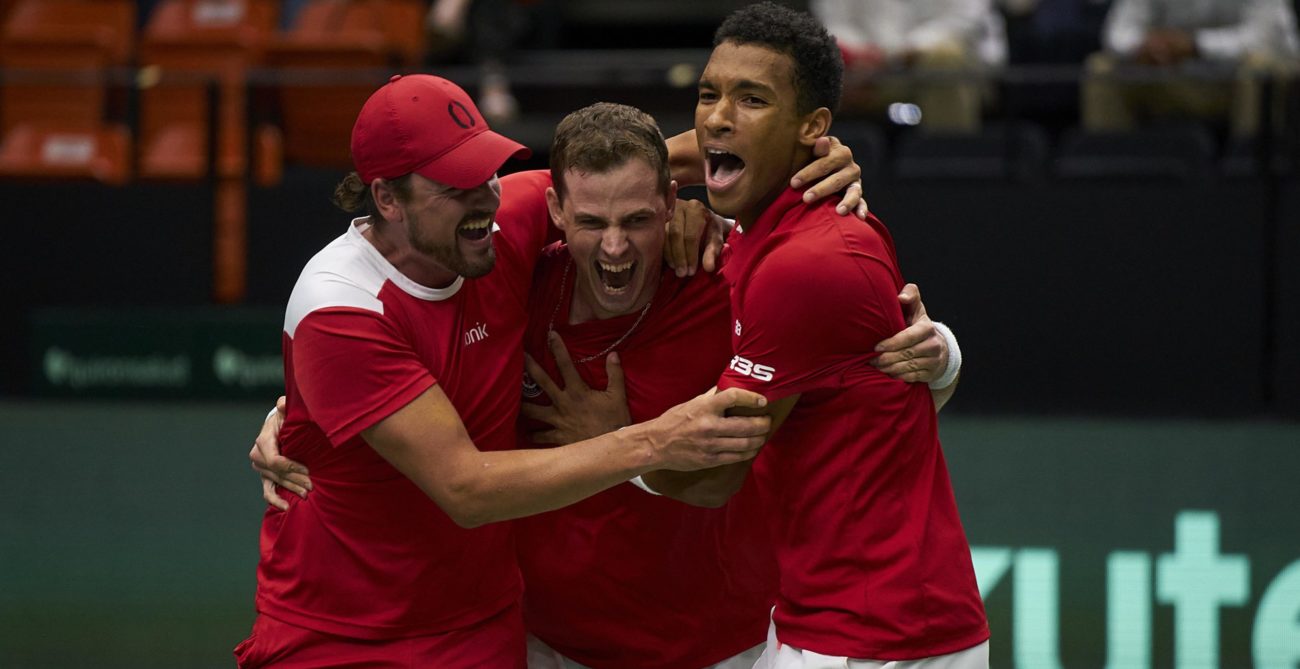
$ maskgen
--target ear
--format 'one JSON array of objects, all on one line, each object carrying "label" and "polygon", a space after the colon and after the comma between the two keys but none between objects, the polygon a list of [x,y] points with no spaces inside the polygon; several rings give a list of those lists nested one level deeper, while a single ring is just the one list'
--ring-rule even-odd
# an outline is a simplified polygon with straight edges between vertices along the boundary
[{"label": "ear", "polygon": [[545,192],[545,196],[549,213],[553,223],[560,231],[566,230],[563,215],[563,211],[558,194],[553,187],[548,187]]},{"label": "ear", "polygon": [[677,201],[678,184],[675,180],[671,180],[666,194],[667,214],[667,219],[671,220],[675,212],[675,208]]},{"label": "ear", "polygon": [[385,221],[398,221],[402,220],[404,212],[393,188],[387,180],[380,178],[375,178],[370,185],[371,195],[378,212]]},{"label": "ear", "polygon": [[814,145],[817,139],[827,134],[831,126],[832,114],[828,108],[821,107],[804,116],[800,123],[800,144],[809,148]]}]

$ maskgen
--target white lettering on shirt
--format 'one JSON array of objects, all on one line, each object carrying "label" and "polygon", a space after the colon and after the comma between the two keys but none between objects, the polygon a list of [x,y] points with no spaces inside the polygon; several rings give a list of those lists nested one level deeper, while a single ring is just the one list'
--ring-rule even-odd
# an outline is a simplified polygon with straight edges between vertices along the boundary
[{"label": "white lettering on shirt", "polygon": [[775,371],[774,367],[766,365],[757,364],[747,359],[737,355],[733,357],[729,365],[730,369],[735,371],[743,375],[751,377],[759,381],[769,382],[773,379]]},{"label": "white lettering on shirt", "polygon": [[483,323],[479,323],[464,333],[464,340],[466,347],[479,341],[486,339],[489,335],[486,329],[487,325]]}]

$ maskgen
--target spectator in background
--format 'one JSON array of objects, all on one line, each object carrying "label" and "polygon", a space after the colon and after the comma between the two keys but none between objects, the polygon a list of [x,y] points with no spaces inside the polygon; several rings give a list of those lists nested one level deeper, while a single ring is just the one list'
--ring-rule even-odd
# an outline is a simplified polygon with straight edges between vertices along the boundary
[{"label": "spectator in background", "polygon": [[[972,132],[979,129],[983,87],[975,76],[983,68],[1004,65],[1008,53],[1002,16],[993,9],[992,0],[811,0],[810,9],[836,39],[846,63],[848,81],[869,79],[868,86],[845,87],[845,111],[879,112],[894,102],[914,101],[921,109],[924,128],[948,132]],[[879,74],[902,70],[916,77],[876,79]]]},{"label": "spectator in background", "polygon": [[467,43],[471,60],[480,68],[481,77],[477,102],[482,113],[492,124],[513,121],[518,115],[518,103],[512,92],[505,65],[518,47],[525,43],[534,48],[553,48],[557,46],[561,19],[558,3],[553,0],[436,0],[430,8],[426,21],[431,45]]},{"label": "spectator in background", "polygon": [[1012,63],[1045,63],[1078,64],[1100,49],[1100,35],[1110,0],[997,0],[1006,17],[1010,57]]},{"label": "spectator in background", "polygon": [[[1259,129],[1262,81],[1279,73],[1297,53],[1296,13],[1288,0],[1116,0],[1109,11],[1103,35],[1104,50],[1088,59],[1088,76],[1083,86],[1082,109],[1084,127],[1093,131],[1123,131],[1147,120],[1189,118],[1227,120],[1233,136],[1253,136]],[[1128,65],[1156,68],[1175,76],[1159,81],[1127,81],[1111,76]]]}]

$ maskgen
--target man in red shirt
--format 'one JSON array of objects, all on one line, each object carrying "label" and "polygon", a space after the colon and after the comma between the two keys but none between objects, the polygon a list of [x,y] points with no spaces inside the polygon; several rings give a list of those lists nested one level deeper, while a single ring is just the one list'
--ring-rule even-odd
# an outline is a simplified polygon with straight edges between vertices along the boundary
[{"label": "man in red shirt", "polygon": [[289,300],[284,329],[287,413],[281,438],[286,455],[311,467],[315,492],[263,517],[254,633],[235,650],[240,666],[312,667],[349,662],[379,667],[523,667],[525,646],[518,603],[521,587],[508,524],[494,522],[559,508],[658,467],[697,469],[753,457],[770,421],[721,416],[730,407],[764,403],[754,392],[730,391],[699,397],[652,420],[597,438],[554,449],[513,450],[529,282],[548,229],[544,222],[511,219],[498,229],[494,221],[502,188],[494,174],[507,159],[527,149],[491,131],[464,91],[437,76],[396,77],[367,100],[354,127],[351,150],[357,170],[340,185],[335,197],[344,208],[370,210],[307,264]]},{"label": "man in red shirt", "polygon": [[[545,409],[548,394],[565,413],[618,414],[615,424],[584,425],[577,435],[572,423],[534,438],[536,424],[520,423],[519,445],[527,449],[546,443],[573,441],[655,415],[711,386],[730,357],[726,284],[715,273],[683,278],[663,271],[664,223],[678,205],[668,172],[666,148],[652,118],[630,107],[600,103],[569,115],[557,129],[550,172],[521,173],[502,179],[504,194],[498,218],[528,227],[554,219],[570,243],[548,246],[539,260],[529,304],[529,327],[523,344],[534,359],[524,386],[525,413],[555,421],[559,413]],[[721,509],[698,509],[640,491],[621,485],[567,508],[515,521],[520,562],[527,589],[524,605],[531,668],[749,667],[761,649],[777,578],[758,496],[749,488]],[[946,361],[940,339],[919,323],[896,343],[935,339],[905,354],[923,361],[916,370],[933,376]],[[619,393],[626,368],[627,406]],[[566,380],[562,391],[549,380],[560,375]],[[591,392],[588,386],[608,387],[611,393]],[[547,340],[551,330],[565,340]]]},{"label": "man in red shirt", "polygon": [[[663,267],[664,223],[674,210],[676,185],[669,177],[667,149],[652,118],[631,107],[602,103],[572,113],[558,125],[551,152],[551,171],[511,176],[532,181],[526,189],[512,189],[502,205],[501,217],[550,218],[564,232],[565,242],[548,247],[537,265],[524,344],[529,356],[523,415],[545,420],[521,420],[519,442],[521,449],[585,438],[649,417],[712,386],[730,358],[729,312],[726,283],[715,273],[678,277]],[[760,653],[777,582],[767,527],[771,522],[752,484],[715,510],[696,508],[621,485],[565,508],[515,521],[519,561],[525,582],[524,615],[530,638],[529,669],[749,668]],[[626,387],[626,409],[619,393]]]},{"label": "man in red shirt", "polygon": [[[709,389],[728,359],[726,287],[716,272],[680,277],[664,268],[665,224],[676,206],[676,183],[670,180],[666,145],[652,117],[629,106],[600,103],[569,114],[557,127],[550,157],[552,171],[532,173],[538,196],[505,201],[501,211],[553,220],[566,239],[545,249],[535,274],[524,346],[530,358],[524,389],[524,415],[555,419],[551,397],[561,406],[566,398],[586,413],[613,418],[613,422],[588,428],[588,434],[610,431]],[[775,570],[755,496],[743,494],[724,509],[698,509],[622,484],[567,508],[515,521],[519,562],[525,583],[524,616],[529,633],[529,669],[629,669],[751,666],[757,654],[741,655],[762,642],[775,589]],[[519,427],[518,446],[531,449],[572,438],[570,423],[559,428],[523,417]],[[590,387],[612,389],[611,381],[626,388],[626,405],[618,395],[605,402]],[[564,389],[555,386],[563,373]]]},{"label": "man in red shirt", "polygon": [[[989,632],[937,434],[936,403],[925,387],[893,379],[867,363],[877,355],[875,344],[903,327],[903,315],[895,298],[903,283],[889,232],[872,216],[865,225],[821,203],[808,204],[788,184],[789,176],[809,161],[813,144],[828,132],[841,88],[842,63],[834,41],[813,18],[769,2],[738,9],[717,30],[714,50],[700,80],[695,124],[711,206],[721,214],[736,217],[741,229],[731,237],[723,271],[730,284],[733,356],[717,387],[751,389],[765,394],[775,430],[752,472],[767,502],[781,582],[767,648],[756,667],[987,667]],[[747,483],[749,462],[697,474],[651,473],[644,477],[652,488],[690,502],[712,502]]]}]

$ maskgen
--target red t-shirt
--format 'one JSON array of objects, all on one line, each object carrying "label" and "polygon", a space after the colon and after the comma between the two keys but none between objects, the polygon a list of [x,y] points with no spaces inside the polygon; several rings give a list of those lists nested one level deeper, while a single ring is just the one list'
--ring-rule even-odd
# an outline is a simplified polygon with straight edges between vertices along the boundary
[{"label": "red t-shirt", "polygon": [[[775,593],[776,576],[765,514],[752,481],[720,509],[703,509],[649,494],[626,482],[566,508],[516,521],[520,565],[525,580],[525,621],[529,631],[569,658],[596,669],[696,668],[711,665],[763,642]],[[666,269],[646,316],[617,348],[622,362],[632,421],[642,422],[711,388],[729,358],[727,289],[721,277],[704,272],[682,280]],[[575,361],[600,353],[630,330],[641,312],[569,326],[569,310],[576,278],[572,259],[563,244],[549,246],[537,268],[524,348],[558,381],[558,371],[545,339],[551,319]],[[576,366],[587,385],[606,388],[605,355]],[[525,381],[525,402],[550,403],[544,392]],[[527,439],[532,429],[545,426],[520,421],[520,447],[537,447]]]},{"label": "red t-shirt", "polygon": [[733,359],[717,385],[755,390],[772,400],[803,393],[789,417],[760,454],[755,474],[775,513],[771,518],[782,584],[773,617],[780,642],[827,655],[884,660],[916,659],[959,651],[988,639],[988,627],[938,438],[935,411],[927,385],[901,382],[868,365],[875,344],[905,327],[897,295],[903,284],[890,234],[874,216],[867,223],[835,214],[833,201],[804,205],[798,192],[787,189],[743,234],[733,235],[723,272],[731,284]]},{"label": "red t-shirt", "polygon": [[[283,454],[309,467],[315,488],[306,500],[288,494],[289,511],[268,510],[263,519],[256,603],[260,613],[309,629],[356,638],[385,639],[436,633],[469,626],[495,615],[517,600],[521,590],[509,522],[469,529],[460,528],[412,482],[381,458],[359,435],[436,384],[447,394],[479,450],[496,450],[514,447],[527,295],[533,269],[547,233],[547,222],[498,212],[502,227],[494,233],[497,262],[490,274],[437,290],[418,285],[397,271],[363,236],[356,223],[307,263],[288,303],[283,340],[289,413],[280,437]],[[503,197],[527,191],[532,184],[508,177],[502,181]]]}]

